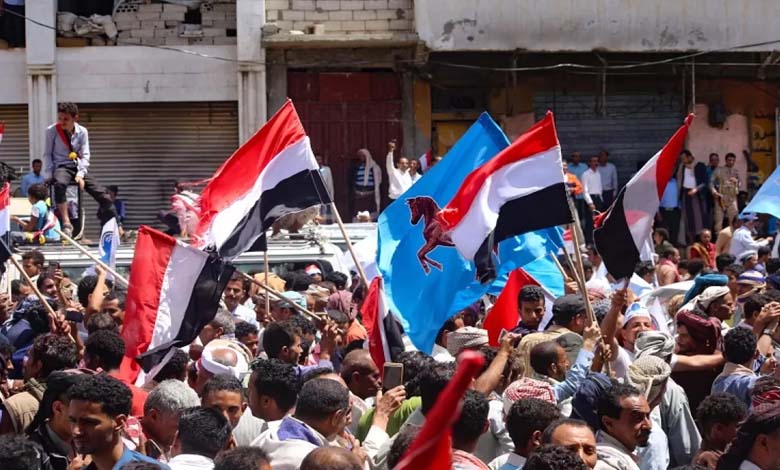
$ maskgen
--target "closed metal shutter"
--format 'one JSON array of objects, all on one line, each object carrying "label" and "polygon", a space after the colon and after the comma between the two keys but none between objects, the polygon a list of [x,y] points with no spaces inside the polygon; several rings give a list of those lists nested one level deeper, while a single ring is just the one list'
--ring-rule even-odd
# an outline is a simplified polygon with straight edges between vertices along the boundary
[{"label": "closed metal shutter", "polygon": [[[19,179],[30,170],[29,152],[29,139],[28,110],[27,105],[0,105],[0,122],[5,121],[6,127],[4,135],[0,144],[0,160],[17,170]],[[19,181],[15,181],[13,188],[18,188]]]},{"label": "closed metal shutter", "polygon": [[548,109],[553,111],[564,158],[578,150],[586,162],[588,156],[595,155],[602,150],[608,150],[610,161],[616,165],[621,186],[627,182],[633,174],[663,146],[682,123],[683,115],[679,96],[650,94],[607,95],[607,116],[596,113],[597,95],[559,95],[548,93],[534,96],[535,117],[540,120]]},{"label": "closed metal shutter", "polygon": [[[91,148],[90,174],[97,178],[102,185],[119,185],[119,198],[125,201],[127,208],[126,229],[135,229],[142,224],[162,227],[157,220],[158,211],[170,208],[170,197],[176,180],[195,181],[210,177],[218,167],[236,150],[238,143],[237,102],[214,103],[101,104],[80,106],[80,123],[88,128]],[[100,229],[96,216],[97,204],[85,193],[87,237],[95,241]]]}]

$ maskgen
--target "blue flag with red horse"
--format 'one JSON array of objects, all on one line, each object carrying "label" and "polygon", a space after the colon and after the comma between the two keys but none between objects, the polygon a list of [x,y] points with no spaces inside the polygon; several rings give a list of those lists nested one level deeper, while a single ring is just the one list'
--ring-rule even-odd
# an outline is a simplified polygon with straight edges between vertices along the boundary
[{"label": "blue flag with red horse", "polygon": [[[398,316],[414,345],[423,352],[431,353],[438,331],[447,319],[478,300],[491,289],[491,283],[481,283],[478,278],[478,269],[476,263],[461,256],[436,215],[454,196],[467,176],[508,146],[510,142],[498,125],[484,112],[441,161],[433,167],[403,195],[385,209],[379,217],[377,262],[379,270],[384,279],[388,305],[391,311]],[[562,245],[560,233],[554,229],[545,229],[504,240],[497,246],[500,263],[497,267],[497,283],[504,285],[508,272],[542,258]]]}]

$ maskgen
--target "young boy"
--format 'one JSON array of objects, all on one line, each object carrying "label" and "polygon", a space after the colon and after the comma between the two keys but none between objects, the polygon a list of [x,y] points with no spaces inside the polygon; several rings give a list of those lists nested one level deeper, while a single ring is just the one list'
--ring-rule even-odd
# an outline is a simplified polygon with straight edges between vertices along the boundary
[{"label": "young boy", "polygon": [[60,103],[58,107],[57,122],[46,129],[43,159],[46,177],[54,183],[55,202],[62,220],[63,232],[71,236],[73,229],[68,211],[66,195],[67,186],[73,182],[79,185],[80,190],[86,190],[100,206],[99,217],[101,225],[115,216],[115,212],[113,202],[107,190],[88,174],[90,159],[89,139],[87,129],[77,123],[79,117],[78,108],[74,103]]},{"label": "young boy", "polygon": [[30,218],[26,221],[14,216],[12,219],[22,227],[22,232],[12,232],[12,237],[15,243],[33,243],[44,244],[45,242],[60,241],[60,235],[54,230],[60,228],[59,222],[51,210],[46,203],[47,193],[45,186],[41,184],[34,184],[28,188],[27,195],[32,207]]}]

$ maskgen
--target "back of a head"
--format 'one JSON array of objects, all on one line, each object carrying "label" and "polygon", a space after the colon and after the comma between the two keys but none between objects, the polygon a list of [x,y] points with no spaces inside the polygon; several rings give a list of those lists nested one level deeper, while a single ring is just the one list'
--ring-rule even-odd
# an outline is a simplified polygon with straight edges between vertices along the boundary
[{"label": "back of a head", "polygon": [[101,374],[93,376],[89,376],[72,387],[69,392],[69,396],[71,400],[79,400],[91,403],[97,403],[101,405],[101,411],[111,417],[116,417],[120,415],[129,415],[131,411],[132,401],[132,393],[129,387],[128,387],[120,381],[106,374]]},{"label": "back of a head", "polygon": [[[598,397],[597,406],[598,417],[602,418],[605,416],[619,420],[622,408],[620,402],[624,397],[642,396],[639,390],[631,385],[616,383]],[[602,430],[603,425],[600,419],[599,425]]]},{"label": "back of a head", "polygon": [[235,335],[235,320],[232,314],[225,310],[220,308],[216,313],[212,321],[208,323],[215,327],[222,329],[224,335]]},{"label": "back of a head", "polygon": [[744,318],[747,320],[754,318],[769,301],[768,297],[767,297],[762,294],[758,293],[752,293],[745,298],[743,304],[743,310]]},{"label": "back of a head", "polygon": [[200,404],[200,400],[195,391],[191,389],[188,385],[178,380],[170,379],[159,383],[150,391],[144,404],[144,413],[147,414],[154,409],[167,416],[178,415],[182,410],[198,406]]},{"label": "back of a head", "polygon": [[551,365],[557,362],[558,358],[558,343],[554,341],[547,341],[536,345],[531,349],[530,356],[530,363],[535,372],[538,374],[546,376]]},{"label": "back of a head", "polygon": [[736,436],[718,462],[717,470],[730,470],[738,468],[745,459],[747,459],[757,439],[761,435],[768,435],[777,433],[780,429],[780,402],[776,402],[760,406],[753,410],[748,414],[747,419],[740,424]]},{"label": "back of a head", "polygon": [[74,368],[78,366],[78,350],[75,344],[69,337],[51,334],[47,334],[36,337],[34,341],[31,350],[31,354],[35,361],[41,361],[42,367],[39,375],[43,380],[53,371],[69,369]]},{"label": "back of a head", "polygon": [[544,400],[532,398],[525,398],[517,401],[512,405],[506,417],[506,428],[513,442],[516,449],[525,449],[535,431],[542,432],[553,422],[560,418],[560,412],[555,405]]},{"label": "back of a head", "polygon": [[87,354],[105,370],[109,371],[118,369],[124,357],[125,351],[125,343],[123,339],[116,331],[104,330],[100,330],[89,335],[85,344],[85,354]]},{"label": "back of a head", "polygon": [[736,256],[726,253],[724,253],[717,256],[715,261],[716,263],[716,268],[718,272],[723,272],[724,269],[736,261]]},{"label": "back of a head", "polygon": [[189,357],[187,353],[177,348],[169,360],[159,371],[154,377],[154,381],[161,382],[172,379],[182,380],[186,375],[186,371],[189,361]]},{"label": "back of a head", "polygon": [[300,332],[288,321],[271,323],[264,331],[263,336],[263,348],[269,358],[278,358],[283,347],[288,347],[292,346],[296,336],[300,336]]},{"label": "back of a head", "polygon": [[342,410],[346,410],[349,406],[350,401],[348,389],[338,382],[334,380],[318,378],[308,381],[303,385],[299,394],[295,412],[295,416],[303,421],[310,420],[321,420],[327,418],[337,411]]},{"label": "back of a head", "polygon": [[344,290],[348,281],[348,278],[346,274],[336,271],[332,271],[325,276],[325,280],[328,281],[333,282],[338,290]]},{"label": "back of a head", "polygon": [[403,427],[399,433],[395,436],[387,457],[387,467],[391,469],[395,468],[402,458],[406,453],[419,432],[421,427],[412,424],[408,424]]},{"label": "back of a head", "polygon": [[226,447],[231,437],[232,429],[227,419],[219,410],[213,408],[195,407],[182,411],[179,423],[177,437],[183,454],[198,454],[213,459],[222,450]]},{"label": "back of a head", "polygon": [[0,467],[4,470],[43,470],[51,467],[43,463],[44,454],[43,449],[25,436],[21,435],[5,434],[0,437]]},{"label": "back of a head", "polygon": [[119,332],[119,328],[114,319],[110,314],[103,312],[97,312],[89,317],[85,324],[86,329],[89,335],[91,335],[98,331],[105,330]]},{"label": "back of a head", "polygon": [[278,407],[284,411],[288,411],[295,405],[297,397],[301,387],[300,379],[294,366],[285,363],[276,359],[259,360],[253,364],[253,386],[258,395],[271,397],[276,403]]},{"label": "back of a head", "polygon": [[309,453],[304,459],[300,466],[300,470],[363,470],[363,464],[359,458],[353,453],[345,449],[333,446],[328,447],[320,447]]},{"label": "back of a head", "polygon": [[587,466],[577,454],[562,446],[548,444],[540,447],[532,452],[523,467],[524,470],[589,470]]},{"label": "back of a head", "polygon": [[270,462],[266,453],[258,447],[242,446],[220,453],[214,461],[214,470],[270,470]]},{"label": "back of a head", "polygon": [[162,470],[162,466],[158,463],[146,461],[130,461],[121,466],[120,470]]},{"label": "back of a head", "polygon": [[752,329],[738,327],[732,329],[725,335],[724,342],[724,355],[728,361],[737,364],[744,364],[754,358],[757,346],[757,341]]},{"label": "back of a head", "polygon": [[457,420],[452,426],[452,436],[454,444],[463,443],[472,443],[479,439],[480,435],[485,431],[489,410],[489,402],[483,394],[474,390],[467,390],[462,400],[461,413]]},{"label": "back of a head", "polygon": [[444,389],[452,378],[455,371],[455,367],[454,363],[441,363],[437,362],[426,369],[422,371],[420,378],[420,393],[422,401],[421,411],[424,415],[433,407],[439,395]]},{"label": "back of a head", "polygon": [[405,351],[396,356],[396,361],[403,364],[404,368],[404,379],[407,396],[420,396],[419,386],[420,378],[423,370],[425,370],[431,365],[435,363],[434,359],[430,356],[419,351]]}]

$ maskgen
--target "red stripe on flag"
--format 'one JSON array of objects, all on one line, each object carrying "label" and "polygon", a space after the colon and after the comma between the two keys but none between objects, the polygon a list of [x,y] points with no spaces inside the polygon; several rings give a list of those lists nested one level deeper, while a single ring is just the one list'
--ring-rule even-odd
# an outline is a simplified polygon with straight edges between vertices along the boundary
[{"label": "red stripe on flag", "polygon": [[450,229],[456,226],[468,212],[477,195],[490,175],[507,165],[538,154],[559,145],[552,112],[548,111],[544,119],[538,122],[508,147],[467,176],[460,188],[453,198],[438,214],[439,219]]},{"label": "red stripe on flag", "polygon": [[129,383],[134,383],[141,369],[135,358],[147,350],[150,344],[158,311],[162,288],[169,262],[176,245],[176,239],[142,225],[139,230],[131,270],[126,298],[126,314],[122,332],[122,336],[126,344],[125,357],[120,367],[120,376]]},{"label": "red stripe on flag", "polygon": [[488,331],[489,341],[491,346],[499,346],[499,336],[503,328],[510,331],[517,326],[520,319],[518,297],[522,288],[527,285],[538,285],[540,284],[523,269],[517,269],[511,272],[504,288],[501,292],[494,305],[487,316],[482,327]]},{"label": "red stripe on flag", "polygon": [[6,126],[5,121],[0,121],[0,143],[2,142],[5,129]]},{"label": "red stripe on flag", "polygon": [[384,303],[381,298],[382,292],[382,278],[378,276],[372,280],[363,304],[361,310],[364,326],[367,332],[369,344],[369,353],[380,371],[382,369],[386,359],[389,355],[389,351],[385,351],[386,338],[383,338],[383,329],[381,324],[384,318],[385,312],[381,312],[380,308]]},{"label": "red stripe on flag", "polygon": [[662,149],[659,157],[656,163],[656,182],[659,200],[661,199],[668,183],[674,171],[679,155],[683,148],[688,131],[695,114],[689,114],[684,121],[684,125],[680,127]]},{"label": "red stripe on flag", "polygon": [[458,358],[458,368],[453,378],[442,392],[431,410],[427,413],[425,423],[394,470],[452,470],[451,425],[460,417],[461,399],[484,364],[484,358],[480,353],[473,351],[465,351]]},{"label": "red stripe on flag", "polygon": [[306,135],[292,101],[288,99],[285,103],[268,122],[233,154],[216,172],[201,194],[200,200],[200,218],[197,233],[203,233],[211,224],[212,219],[220,212],[249,191],[270,161],[286,148],[303,139]]},{"label": "red stripe on flag", "polygon": [[10,205],[10,185],[7,181],[0,190],[0,210],[4,210],[6,208]]}]

